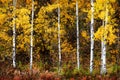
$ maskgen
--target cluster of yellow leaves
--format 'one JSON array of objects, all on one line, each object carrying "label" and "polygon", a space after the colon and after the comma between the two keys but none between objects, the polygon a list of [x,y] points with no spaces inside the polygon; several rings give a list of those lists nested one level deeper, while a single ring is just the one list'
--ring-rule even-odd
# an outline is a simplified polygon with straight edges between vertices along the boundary
[{"label": "cluster of yellow leaves", "polygon": [[0,0],[2,3],[6,3],[11,1],[13,0]]},{"label": "cluster of yellow leaves", "polygon": [[58,8],[58,4],[54,4],[50,5],[50,3],[46,8],[45,6],[45,10],[48,12],[52,12],[54,9]]},{"label": "cluster of yellow leaves", "polygon": [[[39,13],[43,12],[41,13],[44,14],[47,12],[52,12],[53,10],[58,8],[58,4],[51,4],[53,5],[49,4],[47,5],[49,6],[42,6],[40,10],[41,10]],[[40,13],[40,15],[41,15],[41,14]],[[44,16],[44,15],[43,14],[43,16]]]},{"label": "cluster of yellow leaves", "polygon": [[[74,0],[69,2],[68,0],[65,0],[60,2],[61,8],[60,7],[61,11],[60,13],[61,17],[61,27],[67,27],[65,28],[73,26],[75,22],[75,13],[72,12],[75,12],[75,7],[76,3],[75,5],[76,1],[74,1]],[[66,26],[67,25],[69,26]]]},{"label": "cluster of yellow leaves", "polygon": [[1,26],[4,22],[6,17],[6,14],[1,14],[0,12],[0,24]]},{"label": "cluster of yellow leaves", "polygon": [[61,47],[62,49],[62,53],[67,54],[69,54],[75,51],[72,50],[74,50],[72,46],[72,45],[69,44],[67,40],[66,40],[62,43]]},{"label": "cluster of yellow leaves", "polygon": [[[43,45],[42,44],[46,46],[52,53],[56,53],[55,49],[56,48],[52,49],[53,44],[54,46],[56,45],[57,47],[58,41],[58,25],[57,16],[58,18],[57,11],[58,5],[60,6],[60,11],[61,9],[60,16],[61,19],[60,28],[61,26],[60,31],[61,41],[62,53],[66,53],[66,55],[69,53],[73,53],[74,51],[74,54],[76,50],[73,50],[73,48],[71,44],[70,45],[69,40],[68,42],[66,37],[65,37],[67,33],[66,33],[65,29],[67,29],[67,27],[75,27],[75,13],[72,12],[75,11],[75,0],[70,3],[68,2],[70,1],[66,0],[62,1],[64,0],[60,1],[60,4],[52,4],[53,5],[48,4],[48,6],[42,6],[40,9],[35,22],[37,24],[34,29],[37,33],[37,34],[41,34],[40,37],[42,34],[42,38],[40,41],[40,38],[38,38],[34,39],[42,45],[40,46],[38,47],[40,47]],[[41,40],[44,39],[46,44],[43,44]],[[37,49],[40,50],[40,49],[41,48]],[[52,18],[51,16],[52,14]],[[37,50],[36,52],[38,52]],[[53,24],[50,24],[51,23]],[[69,26],[66,26],[67,25]]]},{"label": "cluster of yellow leaves", "polygon": [[117,54],[119,51],[115,49],[116,50],[110,50],[110,53],[115,54]]},{"label": "cluster of yellow leaves", "polygon": [[[115,10],[114,6],[111,5],[111,3],[113,3],[113,5],[116,0],[108,0],[110,1],[104,0],[105,1],[101,0],[96,0],[96,2],[94,4],[94,19],[101,19],[103,23],[104,20],[105,22],[106,11],[106,7],[108,9],[107,24],[107,26],[100,26],[97,31],[96,31],[94,35],[95,35],[95,40],[102,40],[103,42],[103,36],[105,40],[106,38],[107,43],[110,45],[114,43],[115,43],[115,41],[117,37],[115,34],[115,32],[118,30],[113,27],[117,25],[115,22],[117,20],[113,18],[114,12],[115,14]],[[91,19],[91,10],[89,10],[88,13],[88,21],[92,20]]]},{"label": "cluster of yellow leaves", "polygon": [[[105,9],[106,4],[109,11],[109,15],[113,15],[115,12],[115,11],[112,5],[111,4],[111,3],[115,3],[117,1],[115,0],[109,0],[107,5],[107,0],[96,0],[96,2],[94,4],[94,18],[99,18],[103,20],[105,17],[106,12]],[[83,9],[84,12],[88,12],[88,17],[90,21],[91,18],[91,10],[87,10]]]},{"label": "cluster of yellow leaves", "polygon": [[0,25],[2,25],[5,21],[7,18],[7,16],[6,11],[7,13],[6,9],[7,8],[4,8],[0,7]]},{"label": "cluster of yellow leaves", "polygon": [[[50,50],[51,53],[54,53],[54,49],[52,49],[53,45],[56,45],[57,43],[57,32],[58,34],[57,30],[58,30],[57,28],[58,24],[56,23],[58,23],[56,19],[55,19],[56,17],[53,12],[54,10],[58,8],[58,4],[54,4],[50,5],[52,4],[46,4],[49,6],[42,6],[40,9],[36,19],[35,22],[36,26],[35,24],[34,29],[37,34],[36,36],[35,34],[35,41],[36,41],[35,45],[37,45],[39,43],[40,45],[35,48],[38,49],[34,52],[39,53],[41,53],[38,51],[44,51],[45,48],[49,50]],[[60,33],[64,33],[65,32],[61,30]]]},{"label": "cluster of yellow leaves", "polygon": [[0,32],[1,33],[0,36],[0,38],[4,39],[5,41],[9,41],[10,39],[7,34],[3,31]]},{"label": "cluster of yellow leaves", "polygon": [[81,33],[82,37],[84,37],[87,41],[89,38],[89,37],[86,31],[82,31]]},{"label": "cluster of yellow leaves", "polygon": [[5,13],[6,11],[6,9],[4,8],[0,8],[0,13]]},{"label": "cluster of yellow leaves", "polygon": [[109,42],[109,46],[110,45],[116,42],[117,35],[116,37],[115,32],[117,32],[117,28],[116,30],[112,25],[108,25],[108,29],[109,27],[108,31],[109,33],[107,38],[107,42]]},{"label": "cluster of yellow leaves", "polygon": [[16,27],[19,28],[20,26],[26,29],[27,28],[31,27],[30,26],[29,22],[30,18],[29,16],[30,12],[29,10],[23,8],[21,9],[17,9],[16,12],[16,17],[17,15],[16,20]]},{"label": "cluster of yellow leaves", "polygon": [[110,2],[115,3],[117,1],[115,0],[109,0]]},{"label": "cluster of yellow leaves", "polygon": [[30,18],[29,14],[30,16],[30,11],[29,10],[25,8],[20,8],[22,9],[16,9],[13,13],[13,18],[15,14],[16,18],[12,21],[11,26],[12,26],[14,22],[16,25],[17,34],[18,33],[22,33],[18,35],[17,38],[18,43],[17,48],[21,48],[19,49],[26,51],[26,44],[29,44],[30,42],[30,31],[31,27],[30,29],[31,25],[30,22]]},{"label": "cluster of yellow leaves", "polygon": [[17,39],[19,43],[17,46],[18,49],[26,51],[29,46],[28,46],[30,43],[30,38],[28,34],[28,36],[24,35],[19,35],[17,38]]},{"label": "cluster of yellow leaves", "polygon": [[107,44],[108,42],[110,46],[111,44],[115,43],[117,36],[116,37],[115,32],[118,30],[114,28],[115,27],[111,25],[107,25],[106,28],[106,30],[104,26],[101,26],[94,35],[95,37],[95,39],[100,40],[104,41],[103,40],[104,37],[107,41]]}]

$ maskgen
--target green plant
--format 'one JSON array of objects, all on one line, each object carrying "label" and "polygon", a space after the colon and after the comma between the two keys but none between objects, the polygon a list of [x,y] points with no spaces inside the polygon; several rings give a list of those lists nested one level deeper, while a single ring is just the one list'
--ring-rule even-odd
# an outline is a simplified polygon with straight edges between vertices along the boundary
[{"label": "green plant", "polygon": [[23,65],[21,61],[19,61],[18,64],[18,69],[22,70],[20,71],[27,70],[28,66],[29,65]]}]

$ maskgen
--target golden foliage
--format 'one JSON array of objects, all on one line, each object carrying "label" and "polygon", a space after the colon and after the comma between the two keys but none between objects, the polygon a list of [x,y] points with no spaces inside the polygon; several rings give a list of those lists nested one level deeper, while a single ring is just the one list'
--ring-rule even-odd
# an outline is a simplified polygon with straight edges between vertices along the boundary
[{"label": "golden foliage", "polygon": [[84,37],[87,41],[89,38],[89,37],[86,31],[82,31],[81,33],[82,37]]},{"label": "golden foliage", "polygon": [[[108,41],[106,42],[109,43],[109,45],[110,45],[116,42],[117,35],[116,37],[115,32],[118,30],[114,28],[115,27],[111,25],[107,25],[106,27],[106,31],[105,28],[105,26],[101,26],[97,31],[95,34],[95,39],[100,40],[104,41],[103,40],[103,38],[104,38]],[[105,37],[103,37],[103,36],[104,36]]]}]

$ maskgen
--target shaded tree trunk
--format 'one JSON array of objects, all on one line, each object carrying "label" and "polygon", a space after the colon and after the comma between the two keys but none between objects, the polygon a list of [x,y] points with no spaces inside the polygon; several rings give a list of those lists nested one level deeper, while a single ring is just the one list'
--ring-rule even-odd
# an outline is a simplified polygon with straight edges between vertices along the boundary
[{"label": "shaded tree trunk", "polygon": [[80,64],[79,53],[79,45],[80,47],[79,42],[79,19],[78,10],[79,12],[78,7],[78,1],[76,0],[76,23],[77,35],[77,68],[79,69],[80,68]]},{"label": "shaded tree trunk", "polygon": [[58,64],[59,68],[58,66],[58,72],[62,71],[61,70],[61,48],[60,35],[60,7],[59,0],[58,1],[58,49],[59,61],[59,66]]}]

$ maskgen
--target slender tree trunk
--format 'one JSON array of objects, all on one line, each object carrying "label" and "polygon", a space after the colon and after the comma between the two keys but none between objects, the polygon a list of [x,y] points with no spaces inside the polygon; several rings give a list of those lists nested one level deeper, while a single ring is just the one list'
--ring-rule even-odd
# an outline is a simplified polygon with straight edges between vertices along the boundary
[{"label": "slender tree trunk", "polygon": [[59,0],[58,1],[58,50],[59,60],[58,73],[62,72],[61,71],[61,47],[60,34],[60,7]]},{"label": "slender tree trunk", "polygon": [[79,69],[80,68],[80,64],[79,53],[79,45],[80,47],[79,42],[79,22],[78,9],[78,1],[76,0],[76,23],[77,35],[77,68]]},{"label": "slender tree trunk", "polygon": [[90,73],[92,73],[93,69],[93,59],[94,47],[94,0],[91,0],[91,23],[90,27],[91,37],[91,42],[90,55]]},{"label": "slender tree trunk", "polygon": [[106,72],[106,45],[105,44],[107,43],[104,42],[105,40],[106,39],[102,40],[101,45],[101,49],[102,47],[101,52],[101,74],[107,73]]},{"label": "slender tree trunk", "polygon": [[17,0],[13,0],[13,4],[14,8],[13,9],[14,13],[12,14],[14,14],[13,21],[13,58],[12,56],[13,60],[13,66],[15,69],[16,65],[16,26],[15,19],[16,21],[15,17],[16,18],[15,12],[16,8],[16,4]]},{"label": "slender tree trunk", "polygon": [[103,22],[103,25],[105,29],[104,32],[103,36],[104,34],[102,43],[101,46],[102,44],[102,49],[101,62],[102,66],[101,67],[101,74],[105,74],[106,72],[106,35],[107,37],[106,31],[106,27],[108,22],[107,18],[108,20],[108,13],[107,4],[109,3],[106,3],[105,8],[106,12],[105,17],[105,22]]},{"label": "slender tree trunk", "polygon": [[32,13],[31,18],[32,16],[31,25],[31,31],[30,44],[30,69],[32,72],[32,66],[33,58],[32,54],[33,56],[33,27],[34,15],[34,0],[32,0]]}]

